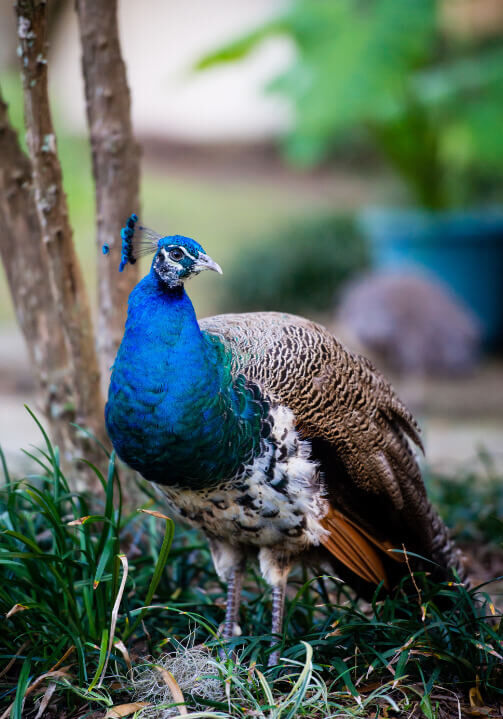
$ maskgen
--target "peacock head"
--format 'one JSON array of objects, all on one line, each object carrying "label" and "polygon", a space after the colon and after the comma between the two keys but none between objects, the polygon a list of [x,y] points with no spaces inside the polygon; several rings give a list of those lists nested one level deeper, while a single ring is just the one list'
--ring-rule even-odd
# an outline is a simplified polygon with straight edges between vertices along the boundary
[{"label": "peacock head", "polygon": [[206,254],[200,244],[190,238],[177,235],[160,238],[158,247],[152,263],[152,270],[168,287],[175,287],[181,285],[188,279],[204,270],[212,270],[222,274],[221,267]]},{"label": "peacock head", "polygon": [[[132,214],[121,231],[122,245],[122,254],[119,269],[121,273],[127,264],[134,264],[140,256],[155,253],[151,268],[151,272],[155,274],[161,281],[169,287],[181,286],[189,278],[205,270],[212,270],[222,274],[221,267],[207,255],[201,245],[194,240],[180,235],[168,236],[163,236],[139,224],[137,215]],[[108,255],[109,247],[105,244],[103,248],[103,253]]]}]

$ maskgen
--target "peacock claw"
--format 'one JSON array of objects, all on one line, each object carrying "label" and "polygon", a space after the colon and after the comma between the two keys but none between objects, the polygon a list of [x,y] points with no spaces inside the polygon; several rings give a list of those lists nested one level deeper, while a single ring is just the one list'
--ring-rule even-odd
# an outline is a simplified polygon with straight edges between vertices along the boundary
[{"label": "peacock claw", "polygon": [[227,627],[225,622],[222,622],[218,628],[218,634],[225,640],[229,639],[232,637],[238,637],[242,635],[242,631],[240,625],[236,622],[233,623],[232,629],[231,633],[226,631]]},{"label": "peacock claw", "polygon": [[280,656],[280,652],[279,650],[275,650],[269,655],[267,663],[268,668],[274,667],[275,666],[279,664]]},{"label": "peacock claw", "polygon": [[232,631],[230,631],[231,627],[225,622],[222,622],[218,628],[218,635],[222,638],[224,645],[220,647],[218,651],[219,657],[223,662],[230,657],[233,662],[237,662],[238,658],[237,653],[233,650],[229,651],[226,647],[227,641],[233,637],[238,637],[242,635],[242,631],[240,626],[236,621],[232,625]]}]

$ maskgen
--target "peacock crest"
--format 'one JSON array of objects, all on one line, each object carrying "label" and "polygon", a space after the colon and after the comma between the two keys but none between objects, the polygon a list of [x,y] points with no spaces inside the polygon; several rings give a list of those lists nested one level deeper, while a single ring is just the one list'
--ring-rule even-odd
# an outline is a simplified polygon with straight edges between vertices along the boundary
[{"label": "peacock crest", "polygon": [[[119,267],[119,272],[123,271],[127,264],[135,264],[137,260],[143,256],[154,253],[158,248],[159,242],[164,236],[140,224],[137,214],[132,213],[127,220],[125,225],[121,230],[120,234],[122,241],[121,259]],[[109,245],[105,243],[102,248],[103,255],[109,254],[110,249]]]}]

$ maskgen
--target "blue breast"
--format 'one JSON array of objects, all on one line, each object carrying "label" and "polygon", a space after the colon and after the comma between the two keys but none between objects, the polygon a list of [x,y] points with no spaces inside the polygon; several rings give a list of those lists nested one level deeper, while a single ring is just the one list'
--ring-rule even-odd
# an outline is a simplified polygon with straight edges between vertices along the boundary
[{"label": "blue breast", "polygon": [[183,288],[167,289],[152,272],[139,283],[130,296],[125,333],[113,367],[105,416],[108,433],[119,456],[147,479],[164,484],[176,484],[190,487],[207,486],[236,475],[242,465],[251,461],[260,450],[260,441],[268,432],[268,405],[255,386],[250,386],[242,376],[233,377],[231,348],[225,348],[217,338],[201,332],[191,303]]}]

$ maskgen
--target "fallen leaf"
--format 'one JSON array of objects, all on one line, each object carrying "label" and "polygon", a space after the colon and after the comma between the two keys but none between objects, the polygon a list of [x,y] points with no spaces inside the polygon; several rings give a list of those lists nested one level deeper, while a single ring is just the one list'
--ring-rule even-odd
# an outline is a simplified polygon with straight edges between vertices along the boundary
[{"label": "fallen leaf", "polygon": [[75,519],[69,522],[67,522],[67,526],[73,526],[82,525],[88,520],[91,515],[87,515],[80,518]]},{"label": "fallen leaf", "polygon": [[6,613],[6,618],[8,618],[19,612],[24,611],[28,609],[29,608],[21,604],[16,604]]},{"label": "fallen leaf", "polygon": [[132,668],[132,664],[129,653],[127,649],[122,640],[116,639],[114,642],[114,647],[120,651],[124,659],[129,670],[133,669]]},{"label": "fallen leaf", "polygon": [[50,682],[40,703],[35,719],[40,719],[43,715],[57,687],[57,682]]},{"label": "fallen leaf", "polygon": [[484,716],[488,717],[493,716],[493,712],[494,710],[490,707],[486,706],[483,699],[478,686],[470,688],[469,693],[470,708],[469,713],[472,716]]},{"label": "fallen leaf", "polygon": [[469,699],[471,707],[483,707],[485,703],[482,697],[478,686],[476,686],[469,689]]},{"label": "fallen leaf", "polygon": [[119,719],[122,717],[126,717],[145,707],[150,706],[150,704],[146,702],[135,702],[133,703],[129,703],[118,705],[109,709],[105,715],[105,719]]},{"label": "fallen leaf", "polygon": [[466,715],[474,717],[478,717],[495,718],[497,715],[493,713],[494,709],[490,707],[485,706],[483,707],[472,707],[464,709]]},{"label": "fallen leaf", "polygon": [[153,510],[140,509],[139,511],[155,517],[160,518],[171,521],[171,518],[166,515],[161,513],[161,512]]},{"label": "fallen leaf", "polygon": [[[26,689],[24,695],[24,699],[30,694],[44,681],[49,678],[53,677],[68,678],[69,676],[68,671],[69,667],[64,667],[59,670],[47,672],[41,675],[34,680]],[[7,719],[11,715],[11,711],[13,707],[15,702],[11,703],[7,708],[0,717],[0,719]]]},{"label": "fallen leaf", "polygon": [[159,665],[154,665],[155,669],[160,673],[165,683],[169,688],[173,697],[174,702],[178,704],[178,710],[180,715],[187,715],[188,711],[185,705],[185,700],[182,692],[173,675],[164,668]]},{"label": "fallen leaf", "polygon": [[15,662],[18,656],[21,655],[25,648],[29,645],[29,641],[25,641],[8,663],[0,672],[0,677],[1,677],[8,672],[11,667]]},{"label": "fallen leaf", "polygon": [[50,668],[49,672],[52,672],[58,669],[62,663],[66,660],[68,656],[72,653],[76,646],[72,645],[65,651],[65,652],[61,658]]}]

